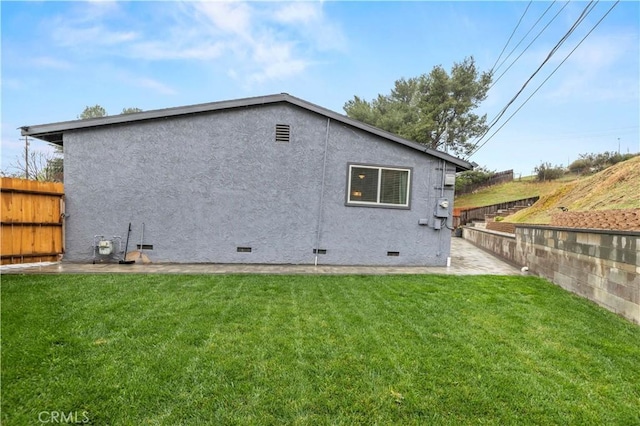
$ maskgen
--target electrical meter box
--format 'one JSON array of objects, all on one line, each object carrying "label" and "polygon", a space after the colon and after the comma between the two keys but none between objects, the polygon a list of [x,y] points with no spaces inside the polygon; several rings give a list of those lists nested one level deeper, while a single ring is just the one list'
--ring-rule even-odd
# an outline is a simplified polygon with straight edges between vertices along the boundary
[{"label": "electrical meter box", "polygon": [[449,203],[448,199],[444,198],[441,198],[437,200],[435,215],[438,218],[448,218],[449,216]]},{"label": "electrical meter box", "polygon": [[108,240],[101,240],[98,245],[99,249],[99,253],[102,255],[107,255],[111,254],[113,250],[113,246],[112,241]]},{"label": "electrical meter box", "polygon": [[447,173],[445,176],[445,180],[444,185],[447,186],[455,186],[455,183],[456,177],[455,173]]}]

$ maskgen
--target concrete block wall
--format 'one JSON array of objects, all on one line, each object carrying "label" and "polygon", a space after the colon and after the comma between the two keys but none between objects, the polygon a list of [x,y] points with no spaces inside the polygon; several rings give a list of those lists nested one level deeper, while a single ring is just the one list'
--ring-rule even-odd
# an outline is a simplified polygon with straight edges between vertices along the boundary
[{"label": "concrete block wall", "polygon": [[567,290],[587,298],[612,311],[640,325],[640,232],[587,230],[528,225],[517,225],[515,237],[492,231],[469,228],[464,228],[463,237],[480,247],[493,253],[511,263],[521,266],[527,266],[530,273],[548,279]]}]

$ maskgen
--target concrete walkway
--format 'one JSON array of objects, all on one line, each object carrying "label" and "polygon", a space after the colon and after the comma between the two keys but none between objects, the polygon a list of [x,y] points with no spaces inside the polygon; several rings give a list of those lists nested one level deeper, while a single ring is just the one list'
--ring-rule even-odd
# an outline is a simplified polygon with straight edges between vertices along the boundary
[{"label": "concrete walkway", "polygon": [[152,273],[163,274],[225,274],[238,273],[261,274],[389,274],[441,274],[464,275],[482,274],[499,275],[520,275],[520,270],[481,250],[462,238],[452,238],[451,261],[451,267],[416,267],[406,266],[400,267],[378,266],[278,265],[232,264],[132,264],[128,265],[112,264],[89,264],[57,262],[53,263],[2,266],[0,270],[1,274],[44,274],[67,273],[139,273],[148,274]]}]

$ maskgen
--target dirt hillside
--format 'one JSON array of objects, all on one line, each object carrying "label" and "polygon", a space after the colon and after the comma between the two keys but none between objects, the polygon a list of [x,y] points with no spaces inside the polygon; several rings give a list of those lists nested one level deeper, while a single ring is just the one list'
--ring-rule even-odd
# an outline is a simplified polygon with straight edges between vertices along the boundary
[{"label": "dirt hillside", "polygon": [[532,206],[504,219],[509,222],[547,224],[571,227],[611,229],[640,230],[640,155],[610,167],[594,175],[565,184],[550,194],[542,196],[539,201]]}]

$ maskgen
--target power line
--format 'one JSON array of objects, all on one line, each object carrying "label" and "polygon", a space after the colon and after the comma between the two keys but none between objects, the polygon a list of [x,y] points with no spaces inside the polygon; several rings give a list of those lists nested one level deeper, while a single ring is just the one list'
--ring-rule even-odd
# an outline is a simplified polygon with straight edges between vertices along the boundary
[{"label": "power line", "polygon": [[554,0],[549,6],[536,21],[527,32],[520,40],[503,60],[493,71],[497,71],[508,59],[518,47],[526,38],[537,25],[540,21],[547,13],[553,6],[555,4],[556,0]]},{"label": "power line", "polygon": [[[524,49],[517,58],[515,58],[513,62],[507,67],[507,69],[502,72],[499,77],[494,80],[489,88],[489,90],[503,77],[520,58],[543,33],[549,26],[569,4],[567,1],[564,5],[542,29],[536,36]],[[498,69],[503,64],[501,63]]]},{"label": "power line", "polygon": [[493,66],[491,69],[490,73],[493,73],[495,67],[498,62],[499,61],[511,40],[518,28],[533,1],[534,0],[530,0],[530,1],[525,9],[516,26],[512,32],[510,36]]},{"label": "power line", "polygon": [[545,59],[529,78],[527,80],[515,95],[500,112],[497,117],[492,120],[492,123],[486,133],[489,131],[506,112],[506,111],[520,95],[531,81],[564,43],[568,38],[583,21],[593,9],[595,6],[594,1],[592,0],[586,7],[573,25],[551,50]]},{"label": "power line", "polygon": [[511,119],[515,114],[521,110],[524,106],[552,76],[566,61],[584,41],[595,29],[604,19],[618,4],[621,0],[617,0],[613,5],[591,29],[580,41],[569,53],[562,61],[551,73],[535,90],[520,106],[517,110],[513,112],[501,126],[487,139],[470,154],[467,158],[476,153],[480,149],[500,131]]},{"label": "power line", "polygon": [[576,21],[560,40],[556,44],[550,51],[545,59],[540,65],[526,81],[520,89],[490,123],[487,129],[478,139],[475,144],[477,146],[480,142],[498,122],[506,112],[507,110],[520,95],[531,81],[564,43],[575,30],[591,12],[595,6],[594,1],[592,0],[584,9]]}]

